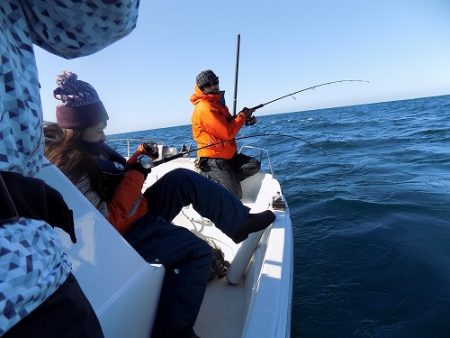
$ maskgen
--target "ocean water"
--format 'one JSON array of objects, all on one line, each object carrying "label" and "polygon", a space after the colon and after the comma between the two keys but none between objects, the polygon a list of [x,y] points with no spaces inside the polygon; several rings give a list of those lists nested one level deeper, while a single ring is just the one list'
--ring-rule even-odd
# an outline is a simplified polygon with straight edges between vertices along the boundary
[{"label": "ocean water", "polygon": [[[239,145],[251,145],[265,148],[269,151],[276,176],[280,182],[291,212],[295,246],[294,252],[295,262],[292,319],[292,337],[318,338],[325,337],[418,337],[450,337],[450,96],[436,97],[281,114],[259,117],[256,126],[243,128],[240,135],[279,134],[246,138],[238,141]],[[192,143],[190,125],[117,135],[109,138],[125,137],[138,138],[143,137],[176,146]],[[280,134],[298,136],[302,141]]]}]

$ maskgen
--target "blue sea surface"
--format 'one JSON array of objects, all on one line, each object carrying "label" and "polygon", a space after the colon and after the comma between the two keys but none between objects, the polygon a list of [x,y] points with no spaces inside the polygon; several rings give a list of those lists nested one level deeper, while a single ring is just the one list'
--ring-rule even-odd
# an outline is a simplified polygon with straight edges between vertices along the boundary
[{"label": "blue sea surface", "polygon": [[[450,337],[450,95],[426,98],[262,116],[255,126],[243,128],[239,136],[262,134],[279,134],[246,138],[238,141],[239,145],[250,145],[266,148],[270,153],[273,167],[289,205],[293,224],[295,261],[292,318],[292,337],[316,338],[383,337]],[[190,125],[109,136],[109,138],[126,137],[158,140],[177,147],[184,143],[193,145]],[[302,141],[281,134],[299,137]]]}]

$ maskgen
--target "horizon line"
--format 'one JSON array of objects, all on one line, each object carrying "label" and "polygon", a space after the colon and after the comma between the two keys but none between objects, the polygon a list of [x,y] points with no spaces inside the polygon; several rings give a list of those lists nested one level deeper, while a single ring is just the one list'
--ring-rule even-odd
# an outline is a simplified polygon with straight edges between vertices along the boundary
[{"label": "horizon line", "polygon": [[[442,94],[426,96],[422,96],[409,98],[388,100],[386,101],[381,101],[362,103],[355,104],[339,105],[327,107],[306,109],[307,110],[291,111],[281,112],[264,114],[259,116],[266,116],[286,114],[293,113],[308,112],[328,109],[339,108],[360,106],[367,105],[371,105],[394,102],[420,99],[437,97],[446,96],[450,96],[450,92],[446,94]],[[135,133],[148,131],[152,130],[156,130],[186,126],[190,124],[188,123],[186,124],[182,124],[166,126],[163,126],[155,128],[137,130],[133,130],[121,132],[118,132],[110,134],[106,134],[107,137],[129,133]]]}]

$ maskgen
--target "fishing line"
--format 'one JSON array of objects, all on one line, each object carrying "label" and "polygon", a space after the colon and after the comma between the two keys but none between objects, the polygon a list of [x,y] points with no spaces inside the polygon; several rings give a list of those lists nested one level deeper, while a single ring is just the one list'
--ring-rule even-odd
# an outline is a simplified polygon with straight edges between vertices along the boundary
[{"label": "fishing line", "polygon": [[319,87],[325,86],[338,83],[347,82],[362,82],[369,83],[369,81],[356,79],[343,79],[345,80],[340,80],[323,83],[305,88],[299,90],[282,96],[272,100],[265,103],[262,103],[258,105],[251,108],[249,109],[251,110],[255,110],[261,108],[266,105],[270,104],[274,102],[294,95],[304,91],[313,90]]},{"label": "fishing line", "polygon": [[287,134],[271,133],[264,133],[262,134],[255,134],[244,136],[243,136],[236,138],[236,140],[241,139],[250,138],[252,137],[277,136],[287,137],[299,140],[315,148],[323,153],[323,154],[328,155],[324,150],[312,143],[300,137]]},{"label": "fishing line", "polygon": [[[263,137],[270,136],[287,137],[299,140],[315,148],[323,153],[323,154],[328,155],[324,150],[310,142],[300,137],[292,135],[275,133],[266,133],[262,134],[255,134],[238,137],[233,140],[245,139],[255,137]],[[153,165],[156,166],[184,156],[190,153],[217,145],[232,141],[228,140],[226,141],[222,141],[214,143],[201,147],[189,150],[183,151],[179,153],[169,157],[159,160],[153,161]]]},{"label": "fishing line", "polygon": [[[293,97],[293,95],[306,91],[315,89],[320,87],[338,83],[347,82],[362,82],[369,83],[369,81],[356,79],[343,79],[345,80],[340,80],[323,83],[312,86],[305,88],[299,90],[282,96],[269,101],[250,108],[250,110],[255,110],[272,103],[285,98],[289,97]],[[300,137],[286,134],[265,133],[263,134],[254,134],[235,138],[234,140],[237,140],[255,137],[263,137],[270,136],[287,137],[299,140],[315,148],[324,154],[328,155],[324,150],[312,143]],[[206,146],[190,150],[184,151],[172,156],[159,160],[153,162],[153,165],[156,166],[181,157],[190,153],[210,147],[231,141],[220,141]],[[254,124],[254,122],[251,122],[250,125]],[[237,116],[232,116],[233,119]]]}]

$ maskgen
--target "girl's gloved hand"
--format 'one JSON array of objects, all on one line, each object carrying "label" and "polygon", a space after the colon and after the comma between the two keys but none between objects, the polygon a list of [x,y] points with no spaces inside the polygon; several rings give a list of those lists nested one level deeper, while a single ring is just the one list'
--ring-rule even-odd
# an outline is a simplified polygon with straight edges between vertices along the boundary
[{"label": "girl's gloved hand", "polygon": [[138,147],[137,151],[141,153],[149,156],[153,159],[155,159],[159,157],[158,149],[158,145],[156,143],[152,142],[145,142],[147,143],[143,143]]},{"label": "girl's gloved hand", "polygon": [[147,142],[139,145],[135,153],[127,160],[127,164],[131,165],[135,164],[139,156],[143,155],[147,155],[148,156],[153,160],[157,159],[159,156],[158,149],[158,145],[155,143],[151,142]]},{"label": "girl's gloved hand", "polygon": [[136,157],[134,158],[133,159],[134,155],[127,161],[127,165],[126,170],[134,170],[138,171],[144,175],[145,179],[149,173],[150,173],[153,166],[153,162],[149,156],[140,154]]}]

